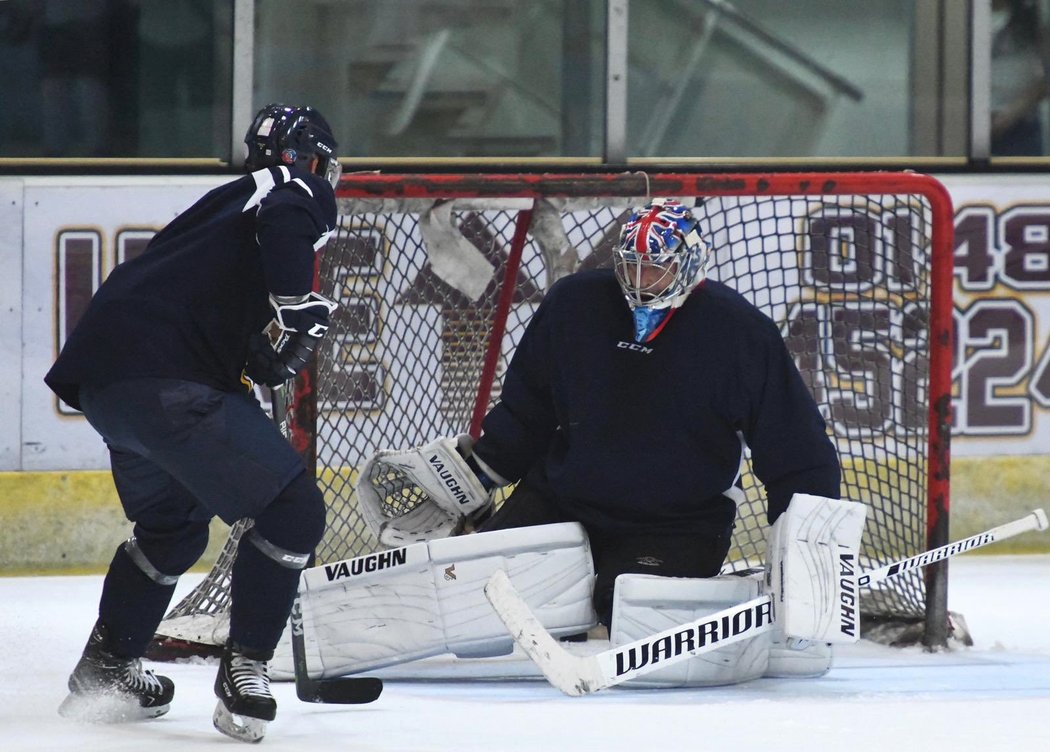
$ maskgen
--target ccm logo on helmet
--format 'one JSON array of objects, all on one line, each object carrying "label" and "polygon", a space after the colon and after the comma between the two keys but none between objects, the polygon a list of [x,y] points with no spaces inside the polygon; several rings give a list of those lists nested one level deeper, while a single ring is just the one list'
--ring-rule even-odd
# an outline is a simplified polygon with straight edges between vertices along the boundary
[{"label": "ccm logo on helmet", "polygon": [[653,349],[640,344],[622,341],[618,341],[616,346],[620,349],[625,349],[638,352],[645,354],[652,354]]}]

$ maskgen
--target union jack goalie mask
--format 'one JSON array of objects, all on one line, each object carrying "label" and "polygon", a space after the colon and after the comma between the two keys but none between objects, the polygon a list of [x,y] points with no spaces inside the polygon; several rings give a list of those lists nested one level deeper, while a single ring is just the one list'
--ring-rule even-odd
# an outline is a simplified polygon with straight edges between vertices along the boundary
[{"label": "union jack goalie mask", "polygon": [[618,244],[614,252],[614,269],[626,299],[632,309],[645,308],[653,311],[680,307],[693,289],[706,277],[706,269],[710,255],[710,248],[700,235],[697,221],[688,208],[671,199],[655,199],[643,207],[634,211],[623,226]]}]

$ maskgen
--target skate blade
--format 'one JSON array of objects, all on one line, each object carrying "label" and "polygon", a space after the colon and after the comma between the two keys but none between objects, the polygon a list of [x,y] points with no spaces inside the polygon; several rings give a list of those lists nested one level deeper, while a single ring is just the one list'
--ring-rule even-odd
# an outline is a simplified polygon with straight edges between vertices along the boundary
[{"label": "skate blade", "polygon": [[59,715],[65,718],[82,722],[107,724],[131,722],[151,719],[167,713],[171,704],[151,707],[142,707],[137,699],[117,693],[106,694],[102,693],[96,694],[70,693],[58,708]]},{"label": "skate blade", "polygon": [[220,699],[217,704],[213,716],[213,724],[218,731],[237,740],[249,743],[259,743],[265,735],[268,721],[244,715],[231,714]]}]

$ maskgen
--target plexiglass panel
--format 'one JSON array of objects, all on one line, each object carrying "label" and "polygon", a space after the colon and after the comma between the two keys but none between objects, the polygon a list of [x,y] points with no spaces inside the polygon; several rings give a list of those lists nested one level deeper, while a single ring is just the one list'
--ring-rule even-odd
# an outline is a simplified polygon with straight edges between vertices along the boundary
[{"label": "plexiglass panel", "polygon": [[13,0],[0,5],[0,157],[225,157],[229,151],[233,0]]}]

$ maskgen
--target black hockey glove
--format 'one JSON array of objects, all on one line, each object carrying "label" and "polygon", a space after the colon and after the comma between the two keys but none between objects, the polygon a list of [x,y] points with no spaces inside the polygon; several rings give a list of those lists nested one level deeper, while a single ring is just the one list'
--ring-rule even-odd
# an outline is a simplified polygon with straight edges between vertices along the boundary
[{"label": "black hockey glove", "polygon": [[276,350],[272,347],[269,337],[262,333],[252,334],[249,339],[247,361],[244,369],[245,375],[255,383],[273,387],[280,386],[295,375],[284,363]]},{"label": "black hockey glove", "polygon": [[336,303],[317,293],[312,293],[301,297],[270,296],[269,300],[279,327],[286,332],[307,335],[319,340],[328,329],[330,314],[338,307]]},{"label": "black hockey glove", "polygon": [[269,338],[264,334],[253,335],[249,340],[249,351],[244,373],[253,381],[272,387],[283,384],[303,370],[329,327],[329,314],[337,307],[335,303],[316,293],[301,298],[282,298],[271,296],[269,301],[275,312],[276,321],[285,334],[276,350],[271,346]]}]

